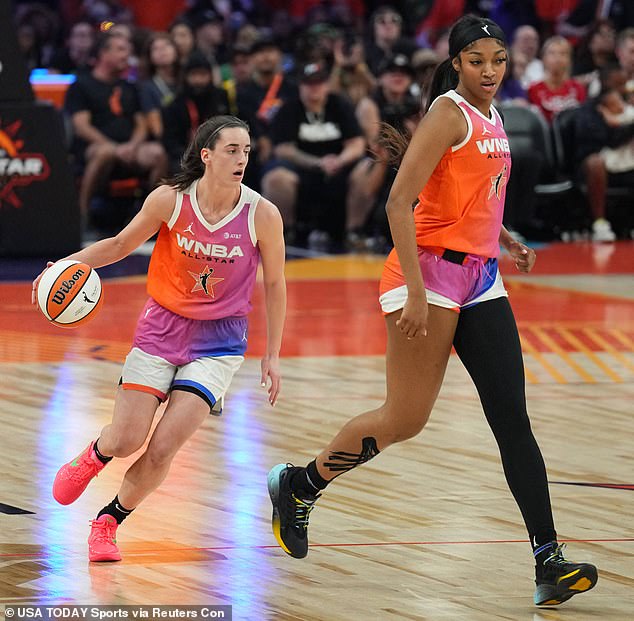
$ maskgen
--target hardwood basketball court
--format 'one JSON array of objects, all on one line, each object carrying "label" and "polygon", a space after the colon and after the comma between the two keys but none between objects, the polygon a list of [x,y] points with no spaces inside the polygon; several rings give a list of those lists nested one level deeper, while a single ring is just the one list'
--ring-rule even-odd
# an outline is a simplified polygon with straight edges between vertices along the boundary
[{"label": "hardwood basketball court", "polygon": [[634,241],[610,245],[554,244],[538,251],[538,265],[531,276],[519,276],[507,260],[500,263],[522,335],[531,421],[546,460],[557,528],[571,558],[596,563],[601,574],[597,588],[554,609],[537,609],[532,605],[533,564],[520,515],[504,480],[497,449],[468,376],[454,355],[429,426],[415,439],[393,447],[367,465],[341,478],[329,488],[311,517],[311,551],[305,560],[293,560],[274,544],[266,484],[266,471],[281,460],[305,465],[350,417],[381,402],[384,394],[384,329],[376,298],[381,257],[328,257],[288,261],[289,307],[284,349],[282,396],[272,409],[259,382],[259,359],[265,338],[261,288],[256,291],[248,357],[226,400],[223,417],[211,417],[177,456],[168,479],[118,530],[123,562],[90,565],[87,558],[88,521],[114,496],[124,472],[134,459],[115,460],[73,505],[61,507],[51,497],[51,484],[59,466],[84,448],[110,418],[115,387],[145,295],[143,276],[104,277],[105,304],[96,320],[73,331],[52,327],[29,305],[31,280],[0,282],[0,604],[176,604],[233,605],[233,620],[349,620],[581,621],[601,619],[624,621],[634,618],[634,475],[631,463],[634,426]]}]

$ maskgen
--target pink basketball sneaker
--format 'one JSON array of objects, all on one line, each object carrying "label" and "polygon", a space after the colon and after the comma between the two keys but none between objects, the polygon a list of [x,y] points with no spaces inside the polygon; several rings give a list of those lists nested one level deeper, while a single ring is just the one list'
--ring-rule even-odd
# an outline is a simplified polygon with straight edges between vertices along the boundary
[{"label": "pink basketball sneaker", "polygon": [[57,474],[53,484],[53,496],[60,504],[67,505],[75,501],[83,492],[89,483],[106,465],[99,460],[94,450],[94,442],[91,442],[88,448],[72,461],[61,467]]},{"label": "pink basketball sneaker", "polygon": [[104,514],[95,520],[91,520],[91,531],[88,538],[89,558],[90,562],[119,561],[122,557],[116,544],[116,532],[118,525],[114,517],[108,514]]}]

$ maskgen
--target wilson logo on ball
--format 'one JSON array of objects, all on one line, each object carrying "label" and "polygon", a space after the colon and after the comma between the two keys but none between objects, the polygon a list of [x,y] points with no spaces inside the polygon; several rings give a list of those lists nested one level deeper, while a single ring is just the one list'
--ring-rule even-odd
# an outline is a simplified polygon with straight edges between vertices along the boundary
[{"label": "wilson logo on ball", "polygon": [[59,288],[52,297],[52,302],[58,304],[62,304],[66,298],[66,294],[68,294],[76,283],[78,282],[85,273],[85,271],[79,268],[73,275],[70,280],[66,280],[62,282]]},{"label": "wilson logo on ball", "polygon": [[38,283],[37,296],[40,309],[47,319],[56,325],[63,327],[75,327],[93,318],[97,313],[103,299],[101,281],[96,271],[86,264],[73,260],[61,260],[47,269]]}]

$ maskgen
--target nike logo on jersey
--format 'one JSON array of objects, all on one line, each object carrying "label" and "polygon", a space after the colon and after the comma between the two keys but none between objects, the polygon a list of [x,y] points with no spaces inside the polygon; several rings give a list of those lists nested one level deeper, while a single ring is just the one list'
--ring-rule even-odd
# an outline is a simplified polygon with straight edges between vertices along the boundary
[{"label": "nike logo on jersey", "polygon": [[188,226],[183,232],[184,233],[188,233],[192,235],[194,235],[193,231],[192,230],[193,222],[191,222]]},{"label": "nike logo on jersey", "polygon": [[482,135],[484,136],[488,134],[492,134],[493,133],[489,130],[488,129],[484,123],[483,122],[482,129]]}]

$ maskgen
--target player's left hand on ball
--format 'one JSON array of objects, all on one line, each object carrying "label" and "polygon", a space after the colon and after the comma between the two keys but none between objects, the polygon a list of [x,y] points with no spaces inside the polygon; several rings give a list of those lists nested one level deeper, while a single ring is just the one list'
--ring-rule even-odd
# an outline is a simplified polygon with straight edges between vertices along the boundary
[{"label": "player's left hand on ball", "polygon": [[46,266],[38,276],[34,280],[32,284],[31,301],[33,305],[37,305],[37,287],[44,273],[48,268],[55,263],[49,261]]}]

